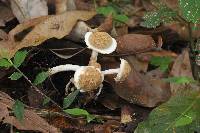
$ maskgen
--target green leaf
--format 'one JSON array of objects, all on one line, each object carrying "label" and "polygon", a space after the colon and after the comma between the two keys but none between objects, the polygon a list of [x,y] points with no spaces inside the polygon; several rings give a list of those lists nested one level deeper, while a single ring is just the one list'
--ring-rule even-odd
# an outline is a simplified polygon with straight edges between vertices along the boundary
[{"label": "green leaf", "polygon": [[172,132],[179,133],[193,133],[197,131],[200,131],[200,117],[198,117],[200,114],[200,92],[188,90],[189,91],[185,90],[181,92],[180,92],[176,95],[172,96],[170,100],[156,108],[152,111],[147,119],[139,124],[135,132],[136,133],[163,133],[161,132],[168,133],[174,133]]},{"label": "green leaf", "polygon": [[124,23],[125,23],[130,19],[125,15],[122,14],[114,16],[114,19],[117,21]]},{"label": "green leaf", "polygon": [[168,57],[152,57],[150,61],[150,64],[155,66],[159,67],[161,71],[166,71],[167,70],[169,65],[172,61],[172,58]]},{"label": "green leaf", "polygon": [[193,119],[192,117],[186,115],[184,116],[183,116],[175,122],[175,127],[179,127],[187,125],[192,123]]},{"label": "green leaf", "polygon": [[43,101],[43,106],[44,106],[49,103],[51,99],[48,97],[46,97]]},{"label": "green leaf", "polygon": [[86,110],[78,108],[75,108],[71,109],[67,109],[63,111],[71,115],[78,116],[86,116],[90,114],[86,111]]},{"label": "green leaf", "polygon": [[179,77],[171,77],[164,79],[164,81],[178,84],[185,84],[194,83],[195,81],[195,80],[189,77],[181,76]]},{"label": "green leaf", "polygon": [[100,7],[96,9],[96,12],[99,14],[103,14],[101,15],[108,16],[109,14],[113,14],[114,17],[117,13],[115,9],[111,6],[106,6],[104,7]]},{"label": "green leaf", "polygon": [[179,5],[182,12],[183,17],[189,22],[195,23],[199,23],[200,21],[200,0],[179,0]]},{"label": "green leaf", "polygon": [[176,16],[177,15],[176,12],[172,11],[171,9],[166,6],[162,5],[163,6],[160,6],[158,10],[150,12],[148,12],[144,15],[143,20],[144,18],[144,22],[141,23],[141,26],[148,28],[155,28],[161,24],[162,23],[168,23],[172,21],[173,21],[173,20]]},{"label": "green leaf", "polygon": [[22,74],[18,72],[14,72],[9,78],[12,80],[17,80],[21,78],[22,76]]},{"label": "green leaf", "polygon": [[19,67],[24,61],[28,53],[27,51],[19,51],[15,54],[13,62],[15,66],[15,67]]},{"label": "green leaf", "polygon": [[11,61],[10,63],[8,59],[4,58],[3,58],[1,59],[0,60],[0,67],[4,67],[8,68],[12,66],[12,65]]},{"label": "green leaf", "polygon": [[17,100],[16,100],[12,108],[12,109],[14,113],[14,114],[19,121],[22,122],[24,118],[24,105],[21,101]]},{"label": "green leaf", "polygon": [[83,116],[87,118],[87,122],[90,122],[95,119],[95,117],[87,112],[86,110],[78,108],[75,108],[71,109],[67,109],[63,111],[71,115],[78,116]]},{"label": "green leaf", "polygon": [[72,104],[79,92],[79,90],[75,90],[75,91],[71,93],[65,98],[64,99],[63,104],[63,108],[66,109],[67,108]]},{"label": "green leaf", "polygon": [[42,72],[38,74],[35,79],[33,83],[35,85],[42,84],[40,83],[44,82],[49,75],[48,72]]}]

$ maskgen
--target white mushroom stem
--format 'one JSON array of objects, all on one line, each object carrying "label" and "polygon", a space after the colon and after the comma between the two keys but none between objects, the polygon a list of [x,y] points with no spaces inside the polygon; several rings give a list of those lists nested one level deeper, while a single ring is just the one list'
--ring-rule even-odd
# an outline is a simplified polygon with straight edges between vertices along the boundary
[{"label": "white mushroom stem", "polygon": [[94,50],[93,49],[91,55],[90,60],[97,61],[98,52]]},{"label": "white mushroom stem", "polygon": [[49,69],[49,74],[52,75],[59,72],[66,71],[75,71],[81,67],[77,65],[67,64],[65,65],[60,65]]},{"label": "white mushroom stem", "polygon": [[118,74],[120,72],[120,68],[115,68],[117,69],[111,69],[102,71],[103,74],[105,75],[114,74]]}]

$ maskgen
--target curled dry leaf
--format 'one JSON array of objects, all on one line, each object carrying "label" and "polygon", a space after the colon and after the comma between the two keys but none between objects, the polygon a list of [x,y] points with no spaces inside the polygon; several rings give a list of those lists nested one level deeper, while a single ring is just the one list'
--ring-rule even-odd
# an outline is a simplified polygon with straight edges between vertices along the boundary
[{"label": "curled dry leaf", "polygon": [[[83,11],[70,11],[59,15],[54,15],[46,17],[42,17],[41,19],[34,19],[34,24],[30,24],[31,20],[28,22],[23,23],[25,24],[21,24],[16,27],[18,29],[13,29],[10,33],[10,38],[12,38],[8,41],[1,41],[0,44],[0,48],[3,48],[10,52],[8,56],[11,57],[15,54],[14,53],[20,49],[25,47],[36,46],[40,44],[48,39],[53,38],[61,39],[62,38],[70,33],[74,25],[76,24],[77,20],[81,20],[85,21],[91,18],[96,14],[95,12]],[[27,31],[31,30],[30,32],[23,37],[19,37],[24,39],[21,40],[16,40],[16,36],[22,35],[23,31]],[[2,51],[0,51],[0,58],[2,58]],[[25,30],[23,27],[24,25],[26,28]],[[17,32],[15,31],[20,31],[22,32]],[[32,25],[37,24],[34,26]]]},{"label": "curled dry leaf", "polygon": [[134,56],[127,56],[127,59],[132,66],[134,66],[135,69],[139,72],[143,72],[143,73],[147,72],[148,66],[148,61],[144,60],[141,60],[137,58],[137,57],[133,55]]},{"label": "curled dry leaf", "polygon": [[5,26],[5,23],[9,21],[14,18],[14,16],[11,9],[4,4],[0,3],[0,26]]},{"label": "curled dry leaf", "polygon": [[[167,101],[171,94],[169,86],[169,84],[160,80],[161,76],[159,78],[154,76],[146,75],[141,74],[134,69],[134,66],[132,66],[132,70],[130,74],[126,80],[122,82],[116,82],[113,80],[114,76],[110,75],[105,78],[113,87],[115,92],[121,97],[126,100],[132,103],[133,103],[146,107],[154,107],[158,105],[163,102]],[[114,68],[118,66],[120,64],[117,62],[104,62],[104,66],[102,67],[109,68]]]},{"label": "curled dry leaf", "polygon": [[[188,77],[192,79],[193,79],[192,71],[190,61],[189,53],[188,49],[184,49],[186,50],[183,50],[182,54],[180,54],[174,62],[174,63],[170,72],[170,75],[174,77]],[[174,94],[175,93],[182,88],[184,88],[184,85],[177,84],[171,83],[170,84],[171,90]]]},{"label": "curled dry leaf", "polygon": [[11,7],[14,14],[16,16],[20,23],[21,23],[32,18],[35,18],[40,16],[44,16],[48,15],[48,9],[46,0],[13,0],[9,1],[11,2]]},{"label": "curled dry leaf", "polygon": [[44,119],[37,115],[34,111],[27,109],[25,109],[24,116],[23,124],[20,123],[12,114],[10,110],[11,110],[13,105],[15,102],[10,96],[3,92],[0,92],[0,118],[3,123],[7,123],[12,125],[16,127],[17,129],[22,130],[28,130],[37,131],[45,133],[59,133],[60,131],[56,128],[48,124]]},{"label": "curled dry leaf", "polygon": [[99,27],[98,26],[98,31],[109,32],[112,30],[113,26],[113,19],[112,15],[109,15]]},{"label": "curled dry leaf", "polygon": [[144,51],[150,50],[154,48],[155,43],[153,39],[150,35],[134,34],[126,34],[128,35],[121,36],[117,38],[118,46],[116,51],[121,54],[128,53],[132,53]]}]

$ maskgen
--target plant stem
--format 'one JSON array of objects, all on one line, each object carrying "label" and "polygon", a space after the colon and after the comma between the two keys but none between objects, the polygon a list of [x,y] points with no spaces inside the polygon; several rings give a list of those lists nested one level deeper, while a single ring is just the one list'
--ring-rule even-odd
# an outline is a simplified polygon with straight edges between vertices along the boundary
[{"label": "plant stem", "polygon": [[190,48],[192,54],[193,52],[195,47],[194,44],[192,30],[191,23],[188,23],[188,31],[190,42]]},{"label": "plant stem", "polygon": [[96,0],[93,0],[95,11],[97,9],[97,5]]},{"label": "plant stem", "polygon": [[31,82],[25,74],[14,65],[10,59],[8,60],[11,64],[12,63],[13,66],[16,70],[17,71],[22,74],[22,75],[31,86],[40,94],[46,98],[49,98],[51,102],[57,106],[58,108],[62,110],[62,107],[61,107],[54,101],[40,90]]}]

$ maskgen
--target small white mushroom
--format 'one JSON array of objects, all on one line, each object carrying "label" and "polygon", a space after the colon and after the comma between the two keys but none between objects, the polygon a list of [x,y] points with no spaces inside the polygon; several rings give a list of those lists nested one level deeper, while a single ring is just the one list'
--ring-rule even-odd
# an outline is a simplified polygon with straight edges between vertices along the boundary
[{"label": "small white mushroom", "polygon": [[96,63],[97,59],[98,53],[105,54],[109,54],[113,52],[113,50],[114,52],[117,46],[117,43],[115,39],[111,37],[108,33],[104,32],[101,32],[95,31],[93,32],[87,32],[85,35],[85,41],[88,48],[92,50],[92,53],[90,58],[90,62],[94,63],[95,61]]},{"label": "small white mushroom", "polygon": [[131,67],[127,61],[123,59],[119,59],[121,60],[120,68],[106,70],[101,72],[105,75],[112,74],[117,74],[116,78],[115,76],[115,81],[118,82],[119,81],[123,81],[127,78],[131,71]]},{"label": "small white mushroom", "polygon": [[100,87],[104,79],[104,77],[100,70],[92,66],[85,66],[83,67],[82,67],[75,72],[74,77],[74,85],[75,85],[77,89],[79,89],[83,92],[91,91],[95,90],[99,87]]},{"label": "small white mushroom", "polygon": [[81,92],[84,92],[96,90],[99,87],[101,87],[101,85],[104,79],[104,76],[100,70],[101,69],[96,68],[93,66],[80,66],[76,65],[66,64],[67,65],[62,65],[54,67],[50,69],[49,70],[49,74],[52,75],[59,72],[66,71],[75,71],[73,82],[76,88],[79,89],[80,89]]}]

